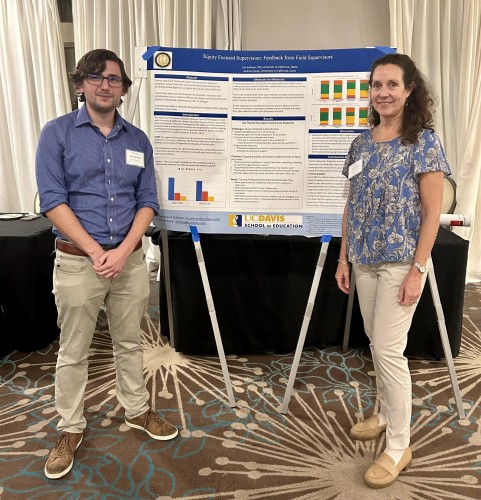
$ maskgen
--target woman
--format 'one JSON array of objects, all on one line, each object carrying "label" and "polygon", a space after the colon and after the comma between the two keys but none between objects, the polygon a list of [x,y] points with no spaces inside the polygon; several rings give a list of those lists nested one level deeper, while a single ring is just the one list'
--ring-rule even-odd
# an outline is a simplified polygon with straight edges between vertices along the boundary
[{"label": "woman", "polygon": [[353,426],[350,433],[354,439],[372,440],[386,430],[386,448],[365,474],[364,481],[369,487],[380,488],[393,484],[401,471],[411,465],[410,434],[412,396],[410,372],[404,352],[413,315],[427,277],[427,264],[438,230],[442,201],[444,176],[451,173],[439,140],[433,129],[433,100],[427,83],[410,57],[400,54],[389,54],[373,62],[370,79],[370,129],[359,135],[352,143],[342,172],[350,181],[349,197],[344,211],[341,247],[336,277],[339,288],[349,294],[350,262],[353,269],[365,331],[369,338],[380,404],[379,413]]}]

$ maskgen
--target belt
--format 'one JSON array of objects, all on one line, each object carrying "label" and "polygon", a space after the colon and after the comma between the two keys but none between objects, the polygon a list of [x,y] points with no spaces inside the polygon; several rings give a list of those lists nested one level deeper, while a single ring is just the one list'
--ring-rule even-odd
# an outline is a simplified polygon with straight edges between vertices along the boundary
[{"label": "belt", "polygon": [[[75,245],[69,242],[64,241],[57,238],[56,241],[56,249],[68,254],[72,255],[88,257],[88,254],[81,249]],[[117,248],[120,244],[113,246],[101,246],[105,250],[111,250]],[[133,251],[139,250],[142,246],[142,242],[140,239]]]}]

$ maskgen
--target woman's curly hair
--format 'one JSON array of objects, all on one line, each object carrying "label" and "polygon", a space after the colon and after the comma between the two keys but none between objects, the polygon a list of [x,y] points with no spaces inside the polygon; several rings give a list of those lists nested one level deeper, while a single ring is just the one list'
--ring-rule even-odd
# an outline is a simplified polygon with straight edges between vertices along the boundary
[{"label": "woman's curly hair", "polygon": [[[403,114],[400,132],[403,144],[416,142],[419,132],[423,129],[429,129],[434,132],[433,123],[434,108],[436,104],[431,87],[425,77],[418,69],[412,59],[408,56],[403,54],[394,53],[388,54],[373,62],[369,82],[371,88],[372,84],[372,76],[376,68],[381,65],[393,64],[399,66],[403,72],[403,81],[406,88],[412,88],[411,92],[406,102]],[[374,127],[380,123],[380,115],[374,108],[371,101],[369,104],[369,124]]]}]

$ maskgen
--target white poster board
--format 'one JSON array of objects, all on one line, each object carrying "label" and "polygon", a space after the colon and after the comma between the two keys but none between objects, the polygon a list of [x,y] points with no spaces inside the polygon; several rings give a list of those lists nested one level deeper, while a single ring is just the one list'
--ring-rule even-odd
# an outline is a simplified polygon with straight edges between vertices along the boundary
[{"label": "white poster board", "polygon": [[326,235],[339,236],[348,185],[341,171],[351,141],[368,126],[367,119],[369,97],[368,80],[372,61],[395,49],[389,47],[311,51],[228,51],[147,47],[142,57],[146,62],[152,98],[152,138],[161,211],[154,224],[168,230],[188,231],[191,224],[202,233],[244,233],[316,236]]}]

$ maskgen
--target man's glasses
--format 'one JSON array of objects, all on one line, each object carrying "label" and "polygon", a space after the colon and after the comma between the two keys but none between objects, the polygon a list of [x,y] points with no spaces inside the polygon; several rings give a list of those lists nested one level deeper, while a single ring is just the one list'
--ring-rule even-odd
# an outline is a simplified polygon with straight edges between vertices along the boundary
[{"label": "man's glasses", "polygon": [[89,74],[86,76],[87,82],[95,86],[101,86],[104,79],[106,79],[110,87],[121,87],[123,83],[123,79],[120,77],[112,75],[105,77],[99,74]]}]

